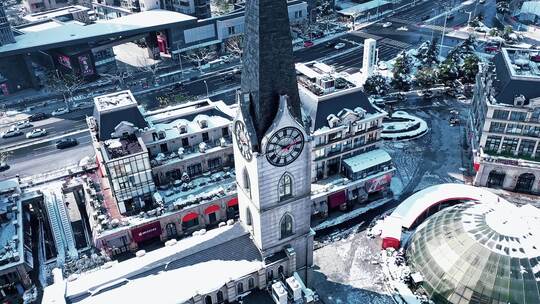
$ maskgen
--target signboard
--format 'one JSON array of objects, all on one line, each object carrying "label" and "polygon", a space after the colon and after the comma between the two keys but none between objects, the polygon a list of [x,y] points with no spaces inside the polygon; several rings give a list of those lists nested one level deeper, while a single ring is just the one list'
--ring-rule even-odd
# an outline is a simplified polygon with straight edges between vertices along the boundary
[{"label": "signboard", "polygon": [[58,58],[58,62],[65,67],[69,69],[73,69],[72,68],[71,62],[69,57],[65,55],[59,55]]},{"label": "signboard", "polygon": [[365,187],[367,193],[371,193],[380,191],[384,189],[391,181],[392,177],[391,173],[378,177],[373,179],[366,182]]},{"label": "signboard", "polygon": [[131,230],[132,238],[135,242],[141,242],[155,237],[159,237],[160,236],[162,231],[160,222],[159,221],[138,227],[135,228]]},{"label": "signboard", "polygon": [[78,57],[78,59],[80,66],[81,70],[81,74],[84,76],[89,76],[94,75],[94,70],[91,63],[89,58],[88,55],[82,55]]}]

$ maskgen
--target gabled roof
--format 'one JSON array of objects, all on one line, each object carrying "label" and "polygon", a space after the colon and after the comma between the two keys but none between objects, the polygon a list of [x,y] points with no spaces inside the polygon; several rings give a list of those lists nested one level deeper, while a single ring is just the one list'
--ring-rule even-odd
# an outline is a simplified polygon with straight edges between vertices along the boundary
[{"label": "gabled roof", "polygon": [[312,123],[313,131],[328,126],[328,118],[331,114],[338,115],[338,113],[344,109],[354,110],[359,107],[365,110],[367,114],[375,114],[379,112],[371,103],[365,93],[359,89],[345,94],[337,95],[333,97],[319,100],[316,106],[316,112],[312,116]]}]

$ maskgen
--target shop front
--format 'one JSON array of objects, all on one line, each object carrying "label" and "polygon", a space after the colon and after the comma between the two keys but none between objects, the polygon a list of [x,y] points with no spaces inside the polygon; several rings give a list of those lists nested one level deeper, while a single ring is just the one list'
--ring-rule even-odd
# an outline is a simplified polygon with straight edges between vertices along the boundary
[{"label": "shop front", "polygon": [[227,202],[227,219],[237,219],[239,215],[238,198],[236,197],[234,197]]},{"label": "shop front", "polygon": [[346,191],[347,190],[343,190],[329,195],[328,198],[328,206],[330,210],[338,208],[342,209],[342,208],[346,207],[347,198]]},{"label": "shop front", "polygon": [[219,213],[220,209],[219,205],[214,204],[212,205],[211,205],[204,210],[204,212],[207,217],[208,225],[213,225],[217,224],[218,220],[220,219],[219,217]]},{"label": "shop front", "polygon": [[194,212],[189,212],[191,213],[188,213],[182,217],[182,228],[184,231],[196,227],[198,227],[199,223],[199,216],[198,214]]}]

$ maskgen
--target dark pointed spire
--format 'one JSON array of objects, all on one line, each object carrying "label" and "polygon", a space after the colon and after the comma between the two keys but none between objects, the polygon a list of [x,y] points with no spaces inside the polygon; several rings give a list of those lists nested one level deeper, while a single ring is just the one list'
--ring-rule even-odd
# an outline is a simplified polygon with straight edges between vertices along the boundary
[{"label": "dark pointed spire", "polygon": [[[245,109],[249,109],[249,111],[257,137],[259,143],[275,118],[279,105],[280,95],[289,95],[289,106],[293,115],[301,122],[301,116],[300,103],[294,61],[287,2],[286,0],[247,0],[245,12],[245,31],[243,59],[243,67],[241,89],[243,94],[250,93],[250,105],[241,105]],[[239,102],[245,102],[243,98]]]}]

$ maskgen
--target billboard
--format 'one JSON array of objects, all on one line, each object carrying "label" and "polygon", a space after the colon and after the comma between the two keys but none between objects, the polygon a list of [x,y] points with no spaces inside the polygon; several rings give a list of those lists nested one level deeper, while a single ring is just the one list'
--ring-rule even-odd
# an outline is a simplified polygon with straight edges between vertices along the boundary
[{"label": "billboard", "polygon": [[65,55],[59,55],[58,58],[58,62],[63,66],[69,69],[73,69],[72,68],[71,62],[69,57]]},{"label": "billboard", "polygon": [[82,76],[89,76],[94,75],[94,70],[90,59],[88,55],[80,55],[78,58],[79,63],[81,71]]}]

